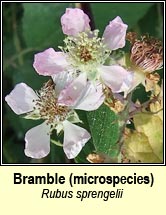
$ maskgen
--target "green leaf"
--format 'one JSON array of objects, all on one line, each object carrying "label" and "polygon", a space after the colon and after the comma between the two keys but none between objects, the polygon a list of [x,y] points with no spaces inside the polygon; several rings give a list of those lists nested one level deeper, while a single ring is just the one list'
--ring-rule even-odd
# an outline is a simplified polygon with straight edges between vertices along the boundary
[{"label": "green leaf", "polygon": [[24,9],[23,24],[23,33],[27,46],[32,47],[38,47],[42,49],[47,48],[53,46],[57,48],[60,42],[62,43],[64,35],[63,34],[61,28],[60,19],[62,15],[65,11],[66,7],[70,7],[72,6],[68,3],[24,3],[23,5]]},{"label": "green leaf", "polygon": [[163,37],[163,19],[161,11],[162,9],[162,3],[158,3],[156,2],[148,11],[144,17],[140,20],[138,24],[139,24],[139,28],[141,32],[141,34],[145,34],[147,33],[152,36],[162,39]]},{"label": "green leaf", "polygon": [[159,115],[159,113],[157,114],[141,113],[134,116],[134,123],[136,128],[138,132],[142,132],[143,133],[148,137],[149,143],[150,146],[154,153],[161,161],[162,163],[163,153],[163,124],[162,120]]},{"label": "green leaf", "polygon": [[136,131],[135,129],[133,132],[129,132],[125,140],[124,149],[125,149],[125,153],[132,163],[139,162],[137,161],[144,163],[162,163],[163,161],[163,123],[161,118],[159,114],[141,113],[138,114],[133,117]]},{"label": "green leaf", "polygon": [[97,153],[104,153],[109,156],[112,157],[113,157],[117,156],[118,148],[117,142],[118,140],[119,135],[118,122],[117,116],[105,105],[102,105],[100,108],[95,111],[87,112],[87,116],[90,128],[91,134],[95,148]]},{"label": "green leaf", "polygon": [[135,25],[146,13],[148,10],[153,4],[154,3],[102,3],[91,3],[92,11],[93,13],[96,26],[96,28],[99,28],[102,33],[109,22],[117,16],[120,16],[125,23],[129,26],[129,29]]}]

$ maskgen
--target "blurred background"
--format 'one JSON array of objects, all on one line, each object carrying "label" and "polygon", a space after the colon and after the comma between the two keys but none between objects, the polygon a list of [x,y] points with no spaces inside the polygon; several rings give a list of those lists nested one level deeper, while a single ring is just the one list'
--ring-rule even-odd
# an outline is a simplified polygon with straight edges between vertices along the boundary
[{"label": "blurred background", "polygon": [[[24,155],[24,136],[27,130],[41,123],[40,121],[26,120],[15,114],[5,102],[4,98],[14,87],[17,83],[24,82],[36,90],[40,89],[44,81],[48,80],[48,78],[37,75],[32,65],[33,64],[34,54],[50,47],[52,47],[56,50],[58,50],[58,46],[63,45],[64,36],[61,29],[60,18],[68,7],[82,6],[86,12],[93,16],[93,21],[96,28],[100,30],[101,37],[106,25],[110,22],[109,21],[119,15],[125,23],[128,24],[128,31],[134,31],[141,35],[147,33],[162,40],[163,36],[163,3],[83,3],[83,5],[72,3],[7,3],[3,2],[2,6],[3,18],[3,99],[3,163],[54,163],[89,162],[81,159],[88,154],[88,150],[93,151],[93,146],[89,144],[75,161],[70,161],[65,158],[63,148],[51,143],[51,153],[45,158],[40,160],[36,160],[28,158]],[[140,86],[139,91],[135,91],[133,99],[136,100],[138,97],[142,102],[147,100],[148,96]],[[129,47],[127,43],[126,51],[129,51]],[[162,69],[158,72],[162,77]],[[82,115],[82,120],[86,117]]]}]

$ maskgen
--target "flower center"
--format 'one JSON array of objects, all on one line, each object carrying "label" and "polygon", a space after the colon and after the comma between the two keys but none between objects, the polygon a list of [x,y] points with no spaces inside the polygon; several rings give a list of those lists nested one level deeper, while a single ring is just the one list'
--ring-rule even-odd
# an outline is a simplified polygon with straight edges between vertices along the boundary
[{"label": "flower center", "polygon": [[110,50],[107,50],[105,45],[103,42],[103,38],[99,38],[98,35],[99,31],[98,30],[94,30],[94,31],[83,32],[79,33],[77,37],[69,36],[64,40],[65,46],[64,48],[60,47],[62,50],[68,54],[69,61],[73,67],[80,71],[84,71],[89,72],[94,71],[95,68],[99,65],[104,63],[108,57],[110,53]]},{"label": "flower center", "polygon": [[142,37],[141,40],[137,40],[131,32],[128,35],[128,39],[132,44],[130,60],[138,67],[145,72],[153,72],[153,71],[161,69],[163,64],[163,48],[161,43],[162,42],[152,37],[147,36],[147,35]]},{"label": "flower center", "polygon": [[35,109],[38,113],[41,119],[46,119],[48,124],[56,124],[61,121],[64,121],[69,111],[68,107],[60,105],[57,102],[57,97],[56,92],[54,88],[54,85],[51,79],[48,82],[44,84],[44,85],[38,93],[38,95],[39,99],[35,100]]},{"label": "flower center", "polygon": [[89,50],[84,46],[83,46],[81,47],[80,48],[80,59],[83,59],[84,62],[89,62],[87,61],[92,60],[92,56]]}]

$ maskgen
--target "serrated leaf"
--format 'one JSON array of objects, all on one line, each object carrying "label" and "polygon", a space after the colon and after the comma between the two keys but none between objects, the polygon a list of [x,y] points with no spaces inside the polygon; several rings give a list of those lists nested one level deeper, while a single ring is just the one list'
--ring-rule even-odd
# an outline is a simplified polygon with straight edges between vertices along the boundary
[{"label": "serrated leaf", "polygon": [[132,163],[139,163],[137,162],[146,163],[160,163],[162,162],[156,155],[151,147],[151,146],[149,143],[148,137],[144,134],[145,133],[135,131],[130,135],[129,135],[127,139],[125,141],[125,155],[129,158]]},{"label": "serrated leaf", "polygon": [[87,116],[91,133],[91,134],[96,151],[98,154],[98,152],[103,153],[109,156],[113,157],[117,156],[118,151],[117,140],[118,142],[119,133],[117,116],[105,105],[102,105],[98,110],[87,112]]},{"label": "serrated leaf", "polygon": [[132,162],[137,162],[139,161],[143,163],[162,163],[163,159],[163,130],[162,121],[158,115],[151,114],[147,113],[141,113],[134,116],[134,123],[136,130],[133,132],[129,133],[126,139],[125,140],[125,146],[124,144],[125,154],[126,154],[128,158],[130,158]]},{"label": "serrated leaf", "polygon": [[162,161],[154,152],[149,143],[148,137],[143,133],[141,132],[142,133],[135,131],[125,140],[125,155],[130,159],[131,163],[139,163],[137,162],[146,163],[161,163]]},{"label": "serrated leaf", "polygon": [[144,113],[140,113],[142,114],[137,114],[134,118],[134,123],[138,132],[142,132],[143,133],[148,137],[149,143],[157,157],[162,161],[163,153],[163,124],[161,119],[159,116],[152,114]]}]

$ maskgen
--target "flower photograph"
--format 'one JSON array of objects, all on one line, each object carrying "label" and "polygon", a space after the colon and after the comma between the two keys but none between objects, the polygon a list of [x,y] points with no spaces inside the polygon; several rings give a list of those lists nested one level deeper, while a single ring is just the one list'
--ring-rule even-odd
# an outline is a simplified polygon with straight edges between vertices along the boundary
[{"label": "flower photograph", "polygon": [[109,2],[84,3],[68,2],[23,2],[3,2],[2,6],[3,16],[2,28],[3,48],[3,93],[2,97],[3,109],[3,129],[2,164],[98,164],[122,165],[133,164],[162,164],[164,160],[163,125],[163,88],[164,84],[163,73],[163,26],[164,6],[163,2],[125,2],[121,3]]}]

